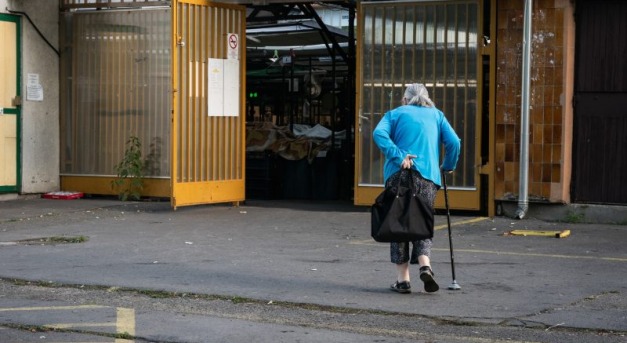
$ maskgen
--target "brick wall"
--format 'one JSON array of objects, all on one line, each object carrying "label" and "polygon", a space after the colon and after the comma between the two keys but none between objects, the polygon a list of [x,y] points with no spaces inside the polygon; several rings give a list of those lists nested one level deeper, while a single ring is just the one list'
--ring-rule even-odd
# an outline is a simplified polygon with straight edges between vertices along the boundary
[{"label": "brick wall", "polygon": [[[568,0],[534,0],[532,22],[532,47],[530,84],[529,177],[529,200],[560,202],[568,202],[570,171],[570,161],[565,161],[570,150],[569,132],[572,121],[572,110],[567,95],[572,94],[572,85],[569,81],[572,67],[572,5]],[[497,5],[497,64],[496,81],[495,192],[495,199],[517,199],[519,188],[521,98],[524,0],[499,1]]]}]

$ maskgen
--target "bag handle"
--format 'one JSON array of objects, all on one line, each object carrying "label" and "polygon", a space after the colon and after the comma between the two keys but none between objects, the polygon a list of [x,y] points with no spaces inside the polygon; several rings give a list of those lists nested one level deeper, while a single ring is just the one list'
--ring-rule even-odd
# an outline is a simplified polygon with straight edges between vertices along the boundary
[{"label": "bag handle", "polygon": [[[402,183],[402,171],[406,170],[409,175],[409,187],[413,192],[414,190],[414,185],[413,181],[414,177],[411,169],[404,169],[401,168],[398,173],[399,173],[397,187],[396,196],[399,197],[400,195],[400,187]],[[412,196],[416,196],[418,194],[419,190],[418,188],[412,195]]]}]

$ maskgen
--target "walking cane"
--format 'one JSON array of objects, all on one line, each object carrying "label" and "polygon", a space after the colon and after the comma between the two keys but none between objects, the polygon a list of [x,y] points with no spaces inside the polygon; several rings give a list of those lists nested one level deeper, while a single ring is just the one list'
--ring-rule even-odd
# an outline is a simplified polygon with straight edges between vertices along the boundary
[{"label": "walking cane", "polygon": [[443,184],[445,199],[445,203],[447,218],[448,230],[448,234],[450,250],[450,254],[452,274],[452,283],[448,287],[449,290],[460,290],[461,288],[456,280],[454,262],[454,258],[452,238],[451,230],[450,213],[449,207],[447,187],[446,180],[446,172],[443,171],[442,174]]}]

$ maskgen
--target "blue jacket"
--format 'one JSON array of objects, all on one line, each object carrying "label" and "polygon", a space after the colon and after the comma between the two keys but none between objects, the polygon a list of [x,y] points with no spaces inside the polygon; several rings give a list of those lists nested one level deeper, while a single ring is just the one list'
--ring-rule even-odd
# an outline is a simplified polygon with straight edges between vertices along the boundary
[{"label": "blue jacket", "polygon": [[[386,159],[384,167],[384,179],[386,180],[400,169],[400,165],[408,153],[418,156],[413,160],[414,164],[412,168],[418,170],[423,177],[441,186],[441,173],[440,168],[447,171],[451,171],[455,169],[459,157],[461,141],[441,111],[436,108],[425,107],[413,105],[404,105],[387,112],[374,129],[373,136],[374,141],[383,153]],[[445,150],[444,160],[440,166],[440,147],[443,143]]]}]

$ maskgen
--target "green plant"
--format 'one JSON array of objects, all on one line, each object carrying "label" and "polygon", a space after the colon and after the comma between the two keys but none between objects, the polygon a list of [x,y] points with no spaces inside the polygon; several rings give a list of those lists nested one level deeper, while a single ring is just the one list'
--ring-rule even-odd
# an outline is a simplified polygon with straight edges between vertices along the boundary
[{"label": "green plant", "polygon": [[143,189],[144,168],[145,164],[142,158],[141,147],[141,142],[139,138],[135,136],[131,136],[126,143],[126,148],[123,159],[114,167],[118,177],[112,181],[112,188],[118,192],[118,197],[123,201],[127,201],[128,199],[139,200]]},{"label": "green plant", "polygon": [[127,332],[123,332],[125,333],[117,333],[113,336],[118,339],[130,340],[134,339],[134,336],[133,336]]},{"label": "green plant", "polygon": [[584,222],[585,218],[585,214],[583,213],[578,213],[574,211],[569,210],[565,217],[564,222],[571,223],[580,223]]},{"label": "green plant", "polygon": [[84,236],[55,236],[51,237],[47,237],[27,239],[17,241],[18,243],[28,245],[60,244],[64,244],[83,243],[88,241],[88,237]]}]

